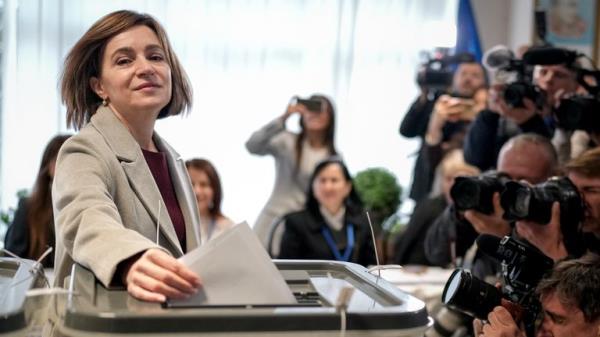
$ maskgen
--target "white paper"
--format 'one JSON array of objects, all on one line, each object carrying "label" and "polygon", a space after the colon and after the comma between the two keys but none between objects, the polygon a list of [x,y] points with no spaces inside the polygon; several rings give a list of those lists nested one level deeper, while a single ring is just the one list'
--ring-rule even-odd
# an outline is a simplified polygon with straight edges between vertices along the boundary
[{"label": "white paper", "polygon": [[273,305],[296,304],[296,300],[281,274],[254,233],[245,221],[235,226],[178,259],[200,276],[203,284],[198,294],[183,302],[192,303],[196,305]]}]

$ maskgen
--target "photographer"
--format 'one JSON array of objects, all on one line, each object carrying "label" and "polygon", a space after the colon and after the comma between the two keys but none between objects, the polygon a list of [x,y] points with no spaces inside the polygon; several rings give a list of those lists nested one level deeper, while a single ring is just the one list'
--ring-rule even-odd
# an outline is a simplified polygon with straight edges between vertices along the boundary
[{"label": "photographer", "polygon": [[523,97],[521,105],[509,105],[505,98],[505,90],[508,84],[500,83],[494,84],[490,90],[489,108],[478,114],[466,136],[464,146],[465,160],[469,163],[478,167],[482,170],[493,168],[500,149],[507,140],[516,135],[523,133],[535,133],[551,139],[554,130],[553,119],[550,113],[552,108],[560,97],[574,93],[578,87],[575,70],[566,64],[559,64],[555,65],[536,65],[533,77],[533,83],[544,93],[545,99],[536,102],[529,97]]},{"label": "photographer", "polygon": [[586,209],[585,218],[583,222],[581,230],[583,231],[586,244],[586,248],[590,251],[600,254],[600,148],[596,148],[587,151],[578,157],[566,164],[565,169],[567,176],[577,187],[585,202]]},{"label": "photographer", "polygon": [[[511,234],[511,226],[503,217],[504,211],[500,204],[500,194],[497,190],[492,197],[492,211],[489,215],[471,208],[459,213],[454,205],[448,206],[442,215],[438,217],[428,230],[425,240],[425,251],[427,259],[433,264],[443,267],[450,265],[463,267],[472,270],[474,275],[493,284],[497,281],[497,274],[500,268],[497,261],[476,249],[474,243],[479,234],[488,234],[500,237]],[[534,184],[543,182],[554,174],[557,168],[557,161],[556,152],[547,138],[534,134],[522,134],[511,139],[502,147],[498,160],[498,175],[504,174],[514,180],[524,180]],[[454,310],[444,307],[435,317],[434,327],[426,332],[426,337],[445,337],[451,335],[444,332],[454,331],[464,326],[471,326],[470,318]]]},{"label": "photographer", "polygon": [[[425,241],[425,251],[427,259],[432,263],[444,267],[456,261],[452,259],[463,257],[479,234],[490,234],[501,237],[510,233],[511,228],[508,222],[502,218],[503,211],[500,205],[500,195],[497,191],[493,196],[493,213],[485,214],[476,210],[470,209],[458,215],[453,206],[449,206],[446,210],[434,223],[428,231]],[[498,160],[498,171],[508,176],[514,180],[524,180],[534,184],[542,182],[555,174],[557,167],[557,160],[556,153],[549,140],[544,137],[534,134],[523,134],[509,140],[502,148]],[[488,275],[495,274],[495,269],[486,262],[481,262],[472,267],[477,270],[478,275]]]},{"label": "photographer", "polygon": [[[543,320],[535,336],[546,337],[596,337],[600,335],[600,256],[590,253],[578,259],[562,261],[555,265],[550,275],[541,280],[537,287],[537,292],[540,297],[544,316]],[[474,326],[475,336],[492,337],[524,337],[525,333],[523,327],[517,324],[507,309],[499,305],[488,316],[488,323],[484,324],[479,320],[474,320]]]},{"label": "photographer", "polygon": [[567,176],[577,190],[584,205],[584,214],[580,223],[574,223],[572,215],[561,218],[561,209],[556,201],[552,206],[552,215],[548,224],[541,224],[531,221],[517,221],[516,226],[517,234],[531,243],[555,261],[570,256],[579,256],[587,250],[598,253],[600,248],[600,149],[596,148],[588,151],[566,164],[565,169]]},{"label": "photographer", "polygon": [[[445,143],[451,140],[453,135],[458,132],[464,132],[464,124],[461,120],[471,121],[477,111],[473,112],[477,100],[473,99],[478,91],[486,87],[486,74],[481,64],[472,61],[460,63],[454,73],[450,90],[450,95],[444,94],[440,95],[440,91],[428,87],[428,83],[422,83],[420,95],[412,105],[402,121],[399,131],[402,136],[410,138],[417,137],[424,139],[429,130],[431,142],[436,144]],[[413,179],[410,193],[410,197],[417,202],[426,197],[431,189],[435,165],[430,165],[427,158],[423,157],[425,144],[423,144],[419,152],[415,165]],[[430,127],[430,117],[433,111],[437,111],[438,121]]]}]

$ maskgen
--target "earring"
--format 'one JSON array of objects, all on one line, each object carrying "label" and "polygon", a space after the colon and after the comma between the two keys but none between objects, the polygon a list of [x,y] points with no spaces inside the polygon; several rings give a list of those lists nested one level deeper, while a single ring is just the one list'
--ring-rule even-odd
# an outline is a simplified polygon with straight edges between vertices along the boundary
[{"label": "earring", "polygon": [[102,100],[102,104],[103,106],[107,106],[108,104],[108,100],[107,98],[103,98]]}]

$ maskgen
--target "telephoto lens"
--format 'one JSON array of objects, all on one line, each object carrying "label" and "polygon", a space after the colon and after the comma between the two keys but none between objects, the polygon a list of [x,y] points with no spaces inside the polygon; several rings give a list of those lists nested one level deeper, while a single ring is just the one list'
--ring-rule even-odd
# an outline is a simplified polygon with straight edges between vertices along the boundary
[{"label": "telephoto lens", "polygon": [[560,204],[561,224],[563,219],[577,223],[583,219],[584,213],[584,204],[575,185],[567,177],[554,177],[545,182],[534,186],[528,185],[524,183],[512,182],[507,183],[504,190],[501,195],[501,205],[504,210],[504,218],[509,221],[524,220],[529,220],[541,224],[546,224],[550,222],[552,214],[552,204],[558,201]]},{"label": "telephoto lens", "polygon": [[577,95],[565,99],[561,99],[559,107],[553,111],[554,112],[558,126],[565,130],[583,130],[587,132],[600,132],[600,99],[596,97],[588,95]]},{"label": "telephoto lens", "polygon": [[456,269],[451,275],[444,288],[442,296],[442,302],[447,305],[462,312],[480,319],[487,319],[488,314],[497,306],[501,304],[502,295],[501,291],[489,284],[475,277],[469,272],[462,269]]},{"label": "telephoto lens", "polygon": [[504,185],[511,179],[507,175],[494,171],[490,171],[475,177],[457,177],[450,191],[450,195],[453,201],[455,209],[458,211],[473,209],[485,214],[491,214],[494,212],[493,199],[494,192],[500,192],[504,189]]}]

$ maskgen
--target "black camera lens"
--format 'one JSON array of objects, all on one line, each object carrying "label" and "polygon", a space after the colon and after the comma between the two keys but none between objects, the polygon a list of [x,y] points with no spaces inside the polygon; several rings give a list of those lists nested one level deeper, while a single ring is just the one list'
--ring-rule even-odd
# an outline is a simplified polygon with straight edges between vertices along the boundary
[{"label": "black camera lens", "polygon": [[557,125],[566,130],[583,130],[589,132],[600,132],[600,102],[596,97],[588,96],[575,96],[565,99],[561,99],[559,107],[555,110],[555,114]]},{"label": "black camera lens", "polygon": [[506,220],[512,221],[521,220],[529,220],[541,224],[546,224],[550,221],[552,214],[552,206],[555,201],[560,203],[561,224],[569,219],[574,223],[578,223],[583,217],[583,202],[575,186],[566,177],[560,178],[552,178],[545,182],[534,186],[516,182],[510,182],[506,184],[505,189],[501,195],[501,205],[505,212],[503,216]]},{"label": "black camera lens", "polygon": [[451,189],[450,193],[454,201],[456,209],[461,210],[474,209],[479,205],[481,197],[481,189],[480,185],[477,180],[467,177],[457,177]]},{"label": "black camera lens", "polygon": [[446,284],[443,291],[442,298],[443,303],[472,316],[482,319],[486,319],[488,314],[497,306],[501,303],[502,294],[497,288],[475,277],[470,273],[461,269],[456,269],[451,275]]},{"label": "black camera lens", "polygon": [[531,197],[531,193],[529,189],[524,188],[522,189],[518,189],[515,194],[515,201],[510,207],[510,212],[518,216],[526,217],[528,213]]},{"label": "black camera lens", "polygon": [[537,102],[540,97],[539,92],[532,84],[525,81],[518,81],[508,84],[505,88],[503,94],[503,98],[508,105],[512,107],[524,107],[524,98],[528,98],[534,102]]},{"label": "black camera lens", "polygon": [[450,195],[453,201],[456,210],[461,211],[472,209],[485,214],[491,214],[494,212],[493,197],[493,193],[502,191],[505,183],[510,179],[506,175],[494,171],[488,172],[476,177],[457,177],[450,191]]},{"label": "black camera lens", "polygon": [[548,189],[547,186],[542,185],[536,186],[530,186],[526,184],[517,182],[511,182],[507,184],[505,189],[501,195],[501,205],[505,212],[503,216],[506,220],[512,221],[521,220],[528,220],[533,221],[539,224],[545,224],[550,221],[551,215],[552,203],[559,200],[552,189]]}]

